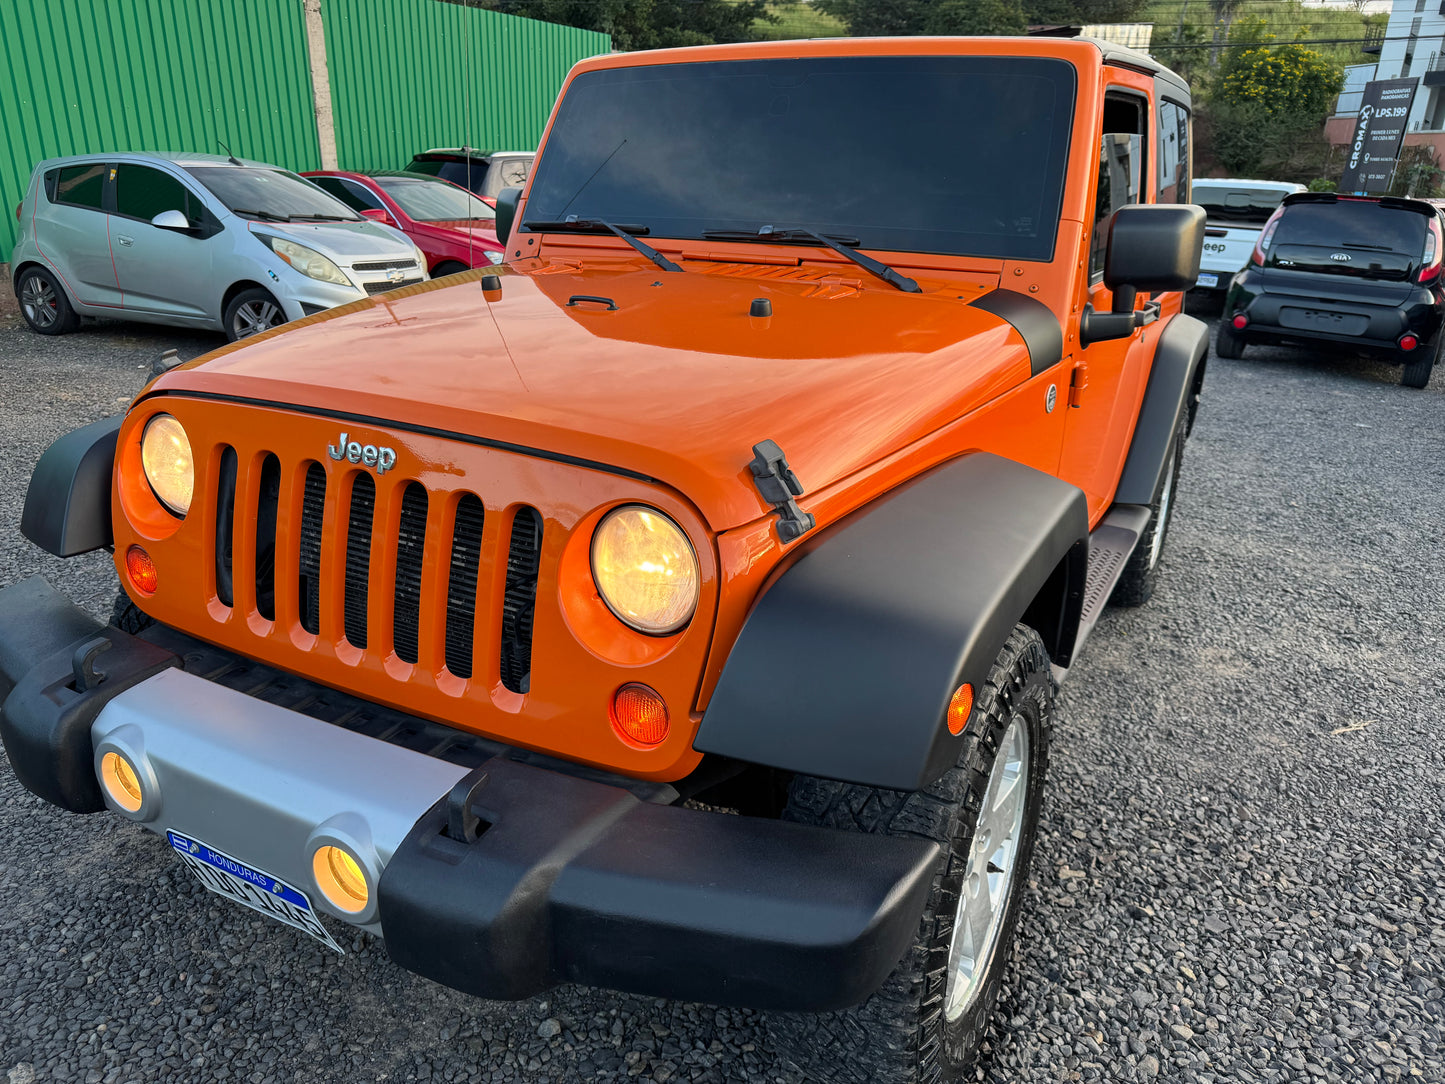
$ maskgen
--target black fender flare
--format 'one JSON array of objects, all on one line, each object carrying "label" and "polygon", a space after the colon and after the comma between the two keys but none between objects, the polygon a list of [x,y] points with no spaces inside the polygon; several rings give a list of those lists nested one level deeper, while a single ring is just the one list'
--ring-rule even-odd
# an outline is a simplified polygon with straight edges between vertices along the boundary
[{"label": "black fender flare", "polygon": [[42,454],[31,477],[22,514],[21,531],[26,538],[58,557],[69,557],[112,545],[113,539],[111,516],[111,490],[118,433],[125,416],[116,414],[61,436]]},{"label": "black fender flare", "polygon": [[926,786],[956,761],[962,741],[945,726],[947,704],[963,681],[980,688],[1005,640],[1022,617],[1056,584],[1045,640],[1072,646],[1076,633],[1087,561],[1088,509],[1083,492],[1051,475],[989,453],[973,453],[943,464],[798,545],[801,554],[760,596],[733,648],[700,723],[694,748],[747,762],[878,787],[915,791]]},{"label": "black fender flare", "polygon": [[1182,415],[1187,426],[1191,427],[1209,342],[1209,330],[1205,323],[1191,316],[1179,314],[1171,319],[1159,338],[1130,448],[1115,495],[1115,503],[1147,506],[1152,503],[1170,450],[1170,440]]}]

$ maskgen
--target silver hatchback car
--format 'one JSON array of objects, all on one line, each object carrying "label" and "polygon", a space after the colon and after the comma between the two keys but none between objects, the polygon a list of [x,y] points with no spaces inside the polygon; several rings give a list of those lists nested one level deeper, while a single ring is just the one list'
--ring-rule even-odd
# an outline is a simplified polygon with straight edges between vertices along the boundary
[{"label": "silver hatchback car", "polygon": [[426,257],[402,232],[358,214],[310,182],[276,166],[213,155],[113,153],[50,159],[37,165],[20,209],[19,236],[11,258],[13,284],[26,322],[40,334],[61,334],[75,329],[82,314],[224,331],[232,341],[329,308],[426,279]]}]

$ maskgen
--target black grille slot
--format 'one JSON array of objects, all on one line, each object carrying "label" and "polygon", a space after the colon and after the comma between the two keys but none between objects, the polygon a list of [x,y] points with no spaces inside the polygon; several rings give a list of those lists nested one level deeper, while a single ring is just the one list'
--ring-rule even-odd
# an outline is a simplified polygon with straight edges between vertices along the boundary
[{"label": "black grille slot", "polygon": [[536,591],[542,539],[542,522],[539,513],[533,508],[524,506],[518,511],[514,520],[509,550],[502,618],[500,665],[502,683],[511,691],[525,693],[530,690],[530,664]]},{"label": "black grille slot", "polygon": [[257,612],[267,620],[275,620],[275,571],[277,512],[279,497],[281,469],[279,461],[274,454],[266,454],[260,471],[258,504],[256,514],[255,579]]},{"label": "black grille slot", "polygon": [[352,269],[358,271],[374,271],[394,269],[401,269],[405,270],[414,269],[418,266],[415,259],[404,258],[388,260],[356,262],[352,265]]},{"label": "black grille slot", "polygon": [[234,552],[234,514],[238,467],[237,454],[231,446],[224,446],[219,467],[216,496],[217,506],[215,549],[215,568],[217,597],[226,607],[234,604],[233,576]]},{"label": "black grille slot", "polygon": [[458,677],[469,678],[473,675],[473,647],[476,595],[484,513],[483,503],[473,494],[465,494],[458,503],[452,541],[448,587],[445,653],[447,670]]},{"label": "black grille slot", "polygon": [[368,295],[376,295],[420,283],[423,279],[415,278],[395,282],[385,281],[378,282],[374,281],[363,283],[364,288]]},{"label": "black grille slot", "polygon": [[298,595],[300,619],[303,629],[313,634],[319,633],[319,622],[322,525],[326,496],[326,471],[320,464],[313,462],[309,467],[305,478],[300,526]]},{"label": "black grille slot", "polygon": [[407,663],[416,663],[418,658],[418,633],[428,497],[425,488],[417,482],[409,482],[404,490],[397,540],[393,643],[397,656]]},{"label": "black grille slot", "polygon": [[357,474],[352,489],[347,534],[344,597],[344,626],[346,639],[356,648],[365,649],[367,645],[368,625],[367,607],[369,595],[370,555],[375,499],[375,486],[370,474]]}]

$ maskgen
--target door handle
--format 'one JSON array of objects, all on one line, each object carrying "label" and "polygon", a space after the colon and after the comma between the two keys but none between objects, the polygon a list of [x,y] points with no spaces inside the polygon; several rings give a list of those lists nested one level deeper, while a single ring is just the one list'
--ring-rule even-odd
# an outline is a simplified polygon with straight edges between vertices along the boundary
[{"label": "door handle", "polygon": [[133,237],[122,235],[117,235],[117,240],[119,244],[125,247],[130,247],[133,243]]}]

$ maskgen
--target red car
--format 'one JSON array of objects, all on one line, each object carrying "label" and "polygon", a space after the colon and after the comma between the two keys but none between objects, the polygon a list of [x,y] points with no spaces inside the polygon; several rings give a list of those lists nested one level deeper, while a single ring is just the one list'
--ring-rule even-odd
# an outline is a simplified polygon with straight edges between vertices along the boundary
[{"label": "red car", "polygon": [[374,171],[366,174],[346,171],[314,171],[301,174],[358,212],[399,228],[426,254],[430,276],[438,277],[502,262],[504,247],[496,238],[494,210],[464,188],[432,176],[400,171]]}]

